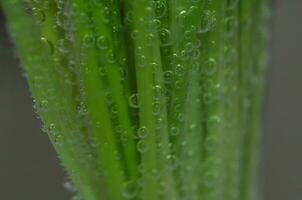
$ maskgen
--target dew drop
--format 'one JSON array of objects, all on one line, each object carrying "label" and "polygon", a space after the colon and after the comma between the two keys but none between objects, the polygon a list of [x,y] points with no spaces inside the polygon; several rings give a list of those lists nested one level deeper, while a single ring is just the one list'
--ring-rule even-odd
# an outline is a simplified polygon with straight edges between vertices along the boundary
[{"label": "dew drop", "polygon": [[70,182],[68,181],[63,184],[63,185],[66,190],[70,192],[76,192],[77,191],[73,184]]},{"label": "dew drop", "polygon": [[131,25],[133,20],[132,21],[133,17],[133,12],[132,11],[128,11],[125,16],[125,20],[124,18],[125,22],[126,25]]},{"label": "dew drop", "polygon": [[211,31],[216,25],[216,12],[214,11],[213,11],[208,10],[204,11],[202,20],[200,25],[198,29],[198,32],[201,33],[205,33]]},{"label": "dew drop", "polygon": [[126,183],[124,189],[123,193],[123,197],[125,197],[127,199],[133,199],[137,196],[138,192],[138,188],[136,183],[134,181],[130,181]]},{"label": "dew drop", "polygon": [[188,52],[192,52],[194,48],[194,45],[190,42],[189,42],[185,44],[185,51]]},{"label": "dew drop", "polygon": [[154,93],[154,99],[156,99],[157,100],[161,98],[163,94],[163,90],[161,86],[160,85],[156,85],[153,87]]},{"label": "dew drop", "polygon": [[125,186],[124,190],[123,195],[126,199],[131,199],[135,198],[138,192],[138,188],[136,183],[134,181],[130,181],[126,183]]},{"label": "dew drop", "polygon": [[129,103],[130,107],[135,108],[139,108],[140,107],[138,94],[136,93],[134,94],[133,94],[130,96],[128,102],[129,100]]},{"label": "dew drop", "polygon": [[184,51],[183,49],[180,53],[180,59],[184,61],[187,61],[190,57],[190,52],[189,52],[184,49]]},{"label": "dew drop", "polygon": [[150,62],[151,68],[152,66],[153,71],[157,71],[158,69],[158,64],[156,62],[152,62],[151,64]]},{"label": "dew drop", "polygon": [[167,157],[167,161],[168,160],[170,165],[169,166],[169,170],[173,171],[177,168],[179,163],[178,164],[178,160],[176,156],[174,155],[168,155]]},{"label": "dew drop", "polygon": [[140,138],[144,138],[148,136],[148,131],[147,127],[143,126],[139,128],[137,132],[137,133]]},{"label": "dew drop", "polygon": [[181,122],[185,121],[184,120],[184,114],[183,113],[179,113],[177,116],[177,119]]},{"label": "dew drop", "polygon": [[37,8],[32,8],[32,11],[33,15],[36,19],[39,24],[41,24],[46,20],[46,16],[45,14],[41,9]]},{"label": "dew drop", "polygon": [[81,200],[80,196],[76,195],[72,197],[72,200]]},{"label": "dew drop", "polygon": [[216,73],[217,69],[217,64],[215,59],[213,58],[209,58],[207,62],[206,63],[206,67],[204,69],[204,74],[207,75],[211,76],[212,75]]},{"label": "dew drop", "polygon": [[187,17],[187,12],[184,10],[180,11],[180,12],[177,17],[178,17],[180,24],[180,26],[184,27],[185,26],[185,22]]},{"label": "dew drop", "polygon": [[152,111],[153,115],[159,115],[161,110],[161,106],[160,102],[156,101],[155,100],[152,104]]},{"label": "dew drop", "polygon": [[139,32],[137,31],[139,30],[133,30],[131,34],[131,37],[134,41],[137,37]]},{"label": "dew drop", "polygon": [[54,47],[52,43],[53,42],[51,42],[47,39],[44,37],[42,37],[41,40],[42,43],[46,48],[49,53],[52,54],[54,53]]},{"label": "dew drop", "polygon": [[146,140],[141,139],[137,144],[137,150],[141,153],[145,153],[148,149],[148,147],[145,141]]},{"label": "dew drop", "polygon": [[116,63],[116,60],[113,50],[109,50],[109,52],[108,50],[106,54],[108,63],[112,64]]},{"label": "dew drop", "polygon": [[156,121],[156,129],[158,130],[162,129],[164,124],[164,120],[161,118],[157,118]]},{"label": "dew drop", "polygon": [[220,123],[221,121],[220,117],[216,115],[214,115],[209,118],[209,123]]},{"label": "dew drop", "polygon": [[193,35],[191,30],[186,30],[184,33],[185,40],[186,39],[188,40],[191,39]]},{"label": "dew drop", "polygon": [[105,23],[108,23],[112,21],[111,10],[110,8],[106,7],[104,7],[104,11],[103,20]]},{"label": "dew drop", "polygon": [[105,36],[99,36],[97,39],[96,44],[99,49],[104,50],[108,48],[108,41]]},{"label": "dew drop", "polygon": [[167,46],[171,44],[171,33],[168,29],[164,28],[160,30],[161,46]]},{"label": "dew drop", "polygon": [[100,76],[104,77],[105,75],[106,77],[106,71],[105,67],[102,66],[98,68],[98,69]]},{"label": "dew drop", "polygon": [[161,18],[165,16],[167,11],[167,7],[164,1],[155,1],[155,13],[157,18]]},{"label": "dew drop", "polygon": [[184,81],[182,80],[177,80],[175,83],[175,84],[176,89],[180,89],[183,88],[184,84]]},{"label": "dew drop", "polygon": [[158,19],[154,19],[152,22],[155,26],[158,30],[161,26],[161,21]]},{"label": "dew drop", "polygon": [[83,38],[83,43],[85,47],[89,47],[93,46],[94,42],[94,39],[92,35],[88,34],[86,34]]},{"label": "dew drop", "polygon": [[179,128],[174,126],[173,126],[170,128],[170,132],[171,136],[178,136],[180,131],[179,132]]},{"label": "dew drop", "polygon": [[145,35],[145,39],[147,46],[152,46],[152,45],[154,42],[154,35],[151,33]]},{"label": "dew drop", "polygon": [[182,76],[184,73],[184,69],[183,65],[179,64],[177,64],[175,68],[175,74],[178,76]]},{"label": "dew drop", "polygon": [[164,80],[166,84],[171,84],[173,81],[173,72],[171,71],[165,71],[164,74]]}]

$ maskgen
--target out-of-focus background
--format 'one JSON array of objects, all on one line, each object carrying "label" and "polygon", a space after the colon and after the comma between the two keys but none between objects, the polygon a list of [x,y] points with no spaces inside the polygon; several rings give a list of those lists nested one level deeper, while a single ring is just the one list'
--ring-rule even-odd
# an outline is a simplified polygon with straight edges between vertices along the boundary
[{"label": "out-of-focus background", "polygon": [[[302,0],[276,0],[273,28],[270,67],[268,75],[267,92],[265,103],[265,124],[264,149],[262,166],[263,185],[261,186],[264,200],[301,200],[302,196],[302,70]],[[12,56],[13,52],[5,31],[4,18],[0,13],[0,200],[66,200],[72,198],[72,194],[63,188],[64,178],[64,173],[46,135],[41,132],[41,126],[32,109],[32,101],[24,78],[16,58]]]}]

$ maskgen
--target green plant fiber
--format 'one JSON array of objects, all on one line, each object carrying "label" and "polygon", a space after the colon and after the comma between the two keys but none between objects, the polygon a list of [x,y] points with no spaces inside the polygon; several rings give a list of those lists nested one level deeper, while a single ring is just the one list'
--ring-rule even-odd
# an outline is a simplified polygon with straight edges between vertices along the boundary
[{"label": "green plant fiber", "polygon": [[261,135],[261,114],[263,79],[265,70],[268,17],[268,4],[265,0],[66,0],[1,0],[1,7],[6,15],[8,27],[27,78],[34,101],[34,106],[43,124],[43,129],[48,135],[78,194],[77,198],[86,200],[255,200],[257,196],[257,169],[259,142]]}]

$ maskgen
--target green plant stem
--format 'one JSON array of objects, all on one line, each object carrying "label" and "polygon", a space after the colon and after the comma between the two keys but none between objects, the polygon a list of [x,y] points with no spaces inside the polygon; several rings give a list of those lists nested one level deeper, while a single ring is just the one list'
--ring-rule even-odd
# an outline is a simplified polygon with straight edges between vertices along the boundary
[{"label": "green plant stem", "polygon": [[[100,60],[102,67],[103,65],[107,73],[107,78],[109,83],[109,87],[108,91],[112,93],[112,97],[118,111],[118,120],[122,130],[122,134],[124,134],[119,137],[125,137],[123,143],[122,141],[123,150],[126,162],[126,167],[129,176],[131,180],[136,180],[138,175],[137,166],[136,149],[135,144],[133,139],[134,137],[133,131],[130,122],[130,116],[128,112],[127,101],[128,99],[124,97],[130,96],[130,94],[125,94],[123,87],[121,83],[121,59],[118,55],[124,53],[122,48],[118,51],[114,51],[116,47],[114,43],[118,41],[118,37],[124,37],[121,34],[114,38],[114,32],[119,31],[115,29],[113,33],[110,26],[112,26],[116,29],[120,29],[122,24],[116,19],[119,11],[116,5],[110,5],[110,2],[106,2],[92,3],[94,1],[91,1],[90,12],[91,10],[92,19],[95,29],[96,38],[98,39],[103,38],[106,42],[107,47],[101,47],[99,51],[99,55],[104,55],[104,58]],[[113,18],[113,24],[109,24],[103,21],[107,17]],[[111,9],[111,16],[106,15],[106,9]],[[121,45],[121,41],[117,44]]]},{"label": "green plant stem", "polygon": [[[73,103],[70,85],[66,84],[63,76],[56,71],[49,52],[44,50],[45,46],[40,40],[42,35],[37,25],[31,16],[26,13],[24,5],[22,1],[4,1],[2,5],[10,25],[10,29],[15,42],[18,53],[28,75],[29,86],[35,99],[36,108],[42,120],[50,138],[64,165],[68,171],[71,178],[84,198],[95,200],[106,196],[100,192],[99,188],[103,187],[102,183],[99,176],[97,163],[88,155],[93,155],[92,149],[80,132],[81,128],[81,123],[76,112],[76,105]],[[60,98],[64,95],[67,98]]]},{"label": "green plant stem", "polygon": [[225,25],[224,22],[226,6],[227,6],[225,0],[222,4],[220,0],[213,0],[207,5],[206,9],[210,12],[214,12],[215,20],[216,24],[214,29],[209,31],[204,35],[203,40],[207,41],[202,50],[202,56],[207,59],[203,64],[205,74],[202,80],[203,88],[203,98],[205,113],[205,131],[204,146],[205,150],[202,165],[203,174],[202,179],[202,184],[203,188],[201,192],[201,198],[206,199],[223,199],[222,193],[223,189],[221,177],[224,171],[224,167],[222,162],[223,152],[222,138],[224,133],[221,126],[221,121],[224,117],[223,107],[220,101],[221,96],[224,85],[222,83],[222,74],[224,62],[223,51],[225,43],[224,36]]},{"label": "green plant stem", "polygon": [[89,113],[92,121],[92,126],[99,152],[99,158],[104,175],[109,197],[114,200],[123,199],[122,195],[124,190],[124,183],[125,179],[120,160],[115,159],[116,155],[114,154],[118,153],[117,143],[111,121],[111,116],[106,103],[106,90],[98,74],[97,52],[93,42],[92,44],[94,34],[89,26],[90,22],[87,16],[89,9],[86,1],[77,0],[72,5],[75,12],[83,15],[75,15],[74,19],[76,30],[76,39],[77,45],[75,50],[80,54],[82,59],[81,62],[80,70],[85,90],[85,95],[87,107]]},{"label": "green plant stem", "polygon": [[132,1],[131,9],[133,13],[133,27],[132,34],[134,45],[135,63],[137,78],[137,86],[140,104],[139,113],[139,122],[141,127],[146,127],[148,131],[148,136],[140,141],[145,143],[147,150],[141,153],[142,154],[141,161],[144,168],[144,172],[142,175],[142,199],[147,200],[158,200],[159,198],[157,180],[151,176],[155,176],[159,173],[158,169],[156,136],[155,124],[156,126],[155,118],[153,114],[153,104],[155,95],[154,92],[153,75],[152,63],[155,62],[160,64],[159,43],[155,27],[146,23],[154,18],[154,12],[152,2],[139,0]]},{"label": "green plant stem", "polygon": [[266,27],[262,24],[267,22],[267,18],[266,14],[268,11],[264,9],[267,8],[267,1],[257,1],[252,4],[247,1],[242,1],[240,4],[240,45],[240,64],[241,74],[240,84],[242,88],[241,104],[243,125],[246,129],[242,129],[243,136],[242,141],[241,169],[240,198],[245,199],[255,199],[256,189],[257,191],[255,180],[257,173],[256,171],[257,167],[257,155],[259,147],[259,141],[261,125],[261,112],[263,75],[266,58],[263,58],[263,53],[266,49],[263,45],[266,41]]},{"label": "green plant stem", "polygon": [[240,98],[238,94],[239,90],[238,82],[239,78],[239,53],[238,49],[239,43],[239,39],[238,35],[239,29],[239,1],[235,0],[230,0],[227,4],[224,23],[225,23],[225,31],[224,66],[222,80],[224,100],[222,103],[225,117],[222,120],[222,124],[224,132],[223,135],[223,143],[225,147],[223,158],[224,172],[223,182],[224,188],[223,196],[227,199],[239,200],[240,176],[237,175],[240,173],[240,165],[241,135],[240,131],[238,131],[241,124],[239,123],[240,111],[239,106]]}]

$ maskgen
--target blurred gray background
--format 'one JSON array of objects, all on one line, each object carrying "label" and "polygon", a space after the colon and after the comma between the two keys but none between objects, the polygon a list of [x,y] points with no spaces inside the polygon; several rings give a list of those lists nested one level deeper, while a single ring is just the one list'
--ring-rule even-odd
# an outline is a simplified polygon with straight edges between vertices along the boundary
[{"label": "blurred gray background", "polygon": [[[263,200],[302,200],[302,194],[302,66],[302,0],[276,0],[275,15],[273,26],[273,30],[270,67],[268,75],[267,92],[265,111],[265,127],[263,163]],[[3,16],[1,14],[0,19],[0,146],[0,200],[71,200],[72,194],[63,188],[64,173],[46,135],[40,132],[41,126],[32,109],[32,102],[26,83],[16,59],[12,55],[12,51],[6,36]]]}]

